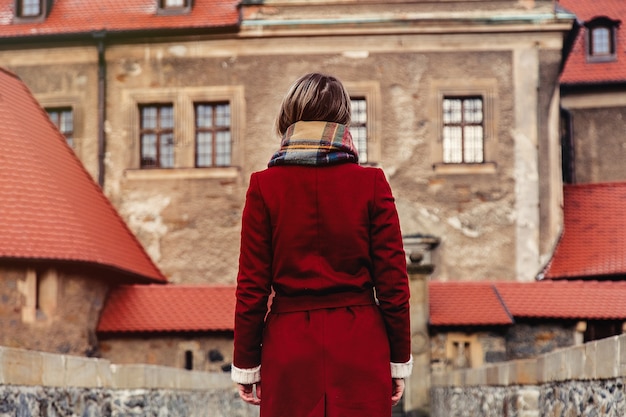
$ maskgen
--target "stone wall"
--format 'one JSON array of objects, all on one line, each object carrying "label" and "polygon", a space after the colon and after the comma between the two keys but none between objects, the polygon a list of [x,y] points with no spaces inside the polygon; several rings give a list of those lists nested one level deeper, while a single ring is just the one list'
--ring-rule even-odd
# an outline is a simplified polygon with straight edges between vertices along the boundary
[{"label": "stone wall", "polygon": [[0,416],[83,416],[88,417],[111,416],[180,416],[249,417],[258,416],[258,408],[247,405],[238,398],[235,386],[231,381],[228,374],[190,371],[153,365],[116,365],[104,360],[0,347]]},{"label": "stone wall", "polygon": [[536,358],[505,362],[479,368],[432,374],[431,417],[547,417],[622,416],[626,415],[625,389],[623,380],[626,376],[626,335],[608,338],[548,353]]}]

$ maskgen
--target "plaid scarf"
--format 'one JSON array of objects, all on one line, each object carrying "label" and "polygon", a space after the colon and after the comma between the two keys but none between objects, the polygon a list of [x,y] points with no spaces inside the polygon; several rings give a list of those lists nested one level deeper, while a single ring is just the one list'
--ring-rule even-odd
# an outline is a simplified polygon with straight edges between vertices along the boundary
[{"label": "plaid scarf", "polygon": [[337,123],[318,121],[299,121],[288,127],[282,139],[280,150],[275,153],[268,163],[268,167],[279,165],[308,165],[315,166],[335,164],[345,162],[358,163],[358,153],[353,143],[352,138],[347,126]]}]

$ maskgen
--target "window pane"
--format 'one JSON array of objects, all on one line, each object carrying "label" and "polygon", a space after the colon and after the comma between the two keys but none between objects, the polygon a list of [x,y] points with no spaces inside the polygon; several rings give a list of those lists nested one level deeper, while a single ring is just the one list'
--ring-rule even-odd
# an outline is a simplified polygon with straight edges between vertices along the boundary
[{"label": "window pane", "polygon": [[73,140],[73,112],[71,108],[69,109],[46,109],[47,112],[51,120],[63,135],[65,136],[67,144],[71,147],[75,146],[74,145]]},{"label": "window pane", "polygon": [[592,55],[608,55],[611,53],[610,42],[610,33],[608,28],[603,27],[599,27],[592,30]]},{"label": "window pane", "polygon": [[173,128],[174,124],[173,113],[173,106],[163,106],[159,109],[161,110],[160,119],[160,127],[164,129],[169,129]]},{"label": "window pane", "polygon": [[464,101],[463,105],[464,109],[464,117],[466,123],[482,123],[482,99],[469,99]]},{"label": "window pane", "polygon": [[143,107],[141,113],[141,127],[145,129],[153,129],[157,127],[157,107]]},{"label": "window pane", "polygon": [[152,134],[145,134],[141,136],[141,167],[157,167],[157,154],[156,139],[156,135]]},{"label": "window pane", "polygon": [[163,0],[163,7],[167,8],[168,7],[181,7],[185,5],[185,0]]},{"label": "window pane", "polygon": [[231,141],[230,132],[218,132],[216,139],[216,166],[226,166],[230,165],[231,147]]},{"label": "window pane", "polygon": [[483,131],[482,126],[466,126],[464,134],[464,162],[471,163],[483,163]]},{"label": "window pane", "polygon": [[443,119],[445,124],[454,123],[460,123],[462,120],[461,106],[462,102],[460,99],[444,99],[443,104]]},{"label": "window pane", "polygon": [[212,162],[212,134],[207,132],[198,132],[196,136],[196,166],[201,167],[206,167],[211,166]]},{"label": "window pane", "polygon": [[215,125],[221,127],[226,127],[230,126],[230,108],[228,104],[216,105],[216,116]]},{"label": "window pane", "polygon": [[459,163],[463,162],[462,157],[462,131],[461,127],[455,126],[444,126],[443,133],[443,146],[444,152],[443,159],[444,163]]},{"label": "window pane", "polygon": [[352,113],[351,114],[351,119],[352,123],[357,124],[362,124],[366,123],[367,119],[366,106],[366,100],[362,99],[352,99],[351,102]]},{"label": "window pane", "polygon": [[196,108],[196,127],[208,128],[212,127],[212,120],[213,110],[212,106],[204,105],[197,105]]},{"label": "window pane", "polygon": [[350,129],[353,139],[354,144],[359,154],[359,162],[363,163],[367,162],[367,131],[366,127],[362,126],[358,126],[352,127]]},{"label": "window pane", "polygon": [[353,141],[359,155],[359,163],[365,163],[368,161],[367,150],[367,101],[363,98],[351,98],[351,122],[350,131],[352,135]]},{"label": "window pane", "polygon": [[174,145],[173,134],[170,133],[161,135],[160,142],[160,168],[172,168],[174,165]]},{"label": "window pane", "polygon": [[21,0],[21,16],[28,17],[33,17],[41,15],[42,12],[41,7],[41,0]]}]

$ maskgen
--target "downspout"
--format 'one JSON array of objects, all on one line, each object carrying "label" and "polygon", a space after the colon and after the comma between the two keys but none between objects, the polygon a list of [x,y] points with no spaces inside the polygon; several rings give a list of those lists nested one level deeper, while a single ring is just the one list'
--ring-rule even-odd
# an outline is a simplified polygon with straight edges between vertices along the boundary
[{"label": "downspout", "polygon": [[105,110],[106,92],[106,70],[105,47],[104,43],[106,35],[105,31],[92,32],[93,38],[97,41],[98,61],[98,112],[97,116],[98,124],[98,183],[102,189],[104,185],[105,173],[105,118],[106,114]]}]

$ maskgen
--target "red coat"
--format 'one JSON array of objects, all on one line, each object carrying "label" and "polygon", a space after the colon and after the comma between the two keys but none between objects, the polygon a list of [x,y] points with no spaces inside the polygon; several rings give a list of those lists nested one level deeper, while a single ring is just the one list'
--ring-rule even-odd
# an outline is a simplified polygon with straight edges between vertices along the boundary
[{"label": "red coat", "polygon": [[[263,390],[261,413],[270,416],[333,416],[360,415],[378,416],[390,414],[391,376],[388,362],[407,363],[410,358],[409,293],[405,257],[397,214],[392,193],[382,170],[345,163],[323,167],[277,166],[252,175],[243,214],[235,325],[234,368],[247,370],[260,365]],[[268,300],[272,287],[278,300],[286,300],[292,305],[307,305],[298,312],[271,313],[265,324]],[[317,299],[322,304],[331,299],[348,300],[364,298],[359,294],[371,294],[373,288],[379,305],[350,301],[324,309],[314,308]],[[366,401],[368,413],[357,409]],[[377,405],[384,414],[375,414]],[[382,391],[380,398],[371,392]],[[299,415],[293,408],[304,411]]]}]

